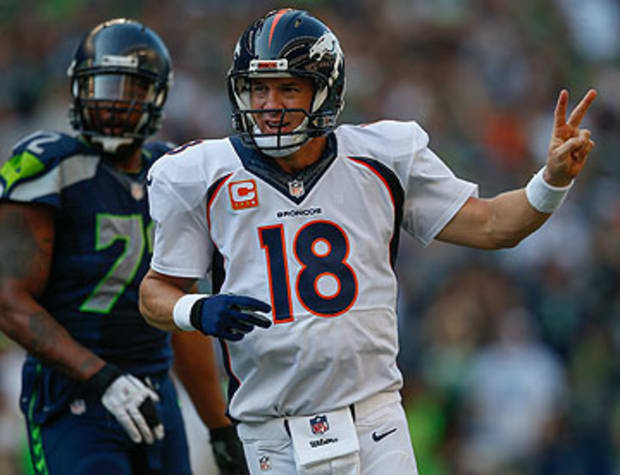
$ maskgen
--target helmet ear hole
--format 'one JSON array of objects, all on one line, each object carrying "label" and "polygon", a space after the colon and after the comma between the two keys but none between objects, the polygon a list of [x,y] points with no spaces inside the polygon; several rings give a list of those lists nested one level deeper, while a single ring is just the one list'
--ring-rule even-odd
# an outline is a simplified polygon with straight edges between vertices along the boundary
[{"label": "helmet ear hole", "polygon": [[[245,143],[268,154],[274,150],[278,151],[291,143],[293,148],[313,137],[324,135],[333,130],[342,108],[345,87],[344,56],[337,38],[326,25],[305,11],[286,9],[268,13],[251,24],[242,34],[235,47],[232,63],[227,75],[228,95],[232,110],[233,127],[239,132]],[[267,134],[260,131],[251,119],[252,115],[261,111],[251,109],[249,94],[243,93],[251,78],[304,77],[312,79],[314,84],[314,94],[310,109],[306,113],[305,128],[285,133]],[[265,140],[270,134],[273,141]],[[290,140],[282,140],[288,135]]]}]

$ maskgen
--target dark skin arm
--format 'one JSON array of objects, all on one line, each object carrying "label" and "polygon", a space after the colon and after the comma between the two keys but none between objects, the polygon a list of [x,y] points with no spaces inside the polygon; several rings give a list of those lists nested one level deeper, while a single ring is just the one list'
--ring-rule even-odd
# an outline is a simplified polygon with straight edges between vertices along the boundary
[{"label": "dark skin arm", "polygon": [[210,429],[231,425],[231,421],[225,416],[226,405],[219,382],[214,351],[211,338],[197,331],[192,332],[178,332],[173,334],[172,341],[174,352],[174,367],[175,371],[188,393],[198,414],[203,422]]},{"label": "dark skin arm", "polygon": [[89,350],[75,341],[67,331],[36,300],[43,293],[49,276],[55,233],[54,214],[52,208],[40,204],[1,202],[0,210],[0,330],[46,364],[53,367],[74,379],[83,381],[89,378],[104,366],[105,362]]}]

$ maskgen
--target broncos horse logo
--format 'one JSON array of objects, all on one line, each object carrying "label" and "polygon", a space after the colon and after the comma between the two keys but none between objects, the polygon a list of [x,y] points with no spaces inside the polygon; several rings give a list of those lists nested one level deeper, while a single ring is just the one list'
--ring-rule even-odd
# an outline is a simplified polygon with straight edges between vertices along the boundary
[{"label": "broncos horse logo", "polygon": [[309,57],[317,61],[321,61],[325,55],[330,55],[334,62],[330,79],[330,85],[337,75],[341,64],[343,60],[343,54],[337,38],[332,32],[325,32],[312,46],[309,51]]}]

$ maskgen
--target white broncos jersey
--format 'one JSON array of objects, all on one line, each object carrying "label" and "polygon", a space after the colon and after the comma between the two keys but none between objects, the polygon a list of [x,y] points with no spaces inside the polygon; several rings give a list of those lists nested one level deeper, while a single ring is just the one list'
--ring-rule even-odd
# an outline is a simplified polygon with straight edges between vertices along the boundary
[{"label": "white broncos jersey", "polygon": [[151,168],[149,192],[152,218],[157,222],[152,269],[170,276],[204,278],[210,270],[215,288],[222,292],[254,297],[271,304],[273,325],[267,329],[256,328],[239,342],[225,342],[224,351],[231,384],[230,415],[246,423],[274,417],[312,414],[344,407],[380,392],[399,390],[403,379],[396,365],[398,346],[396,314],[397,284],[393,266],[401,226],[426,246],[448,222],[471,195],[477,195],[477,185],[458,179],[428,147],[428,135],[414,122],[383,121],[367,126],[341,125],[328,138],[328,151],[323,158],[293,177],[282,172],[273,161],[242,145],[240,138],[191,142],[161,159]]}]

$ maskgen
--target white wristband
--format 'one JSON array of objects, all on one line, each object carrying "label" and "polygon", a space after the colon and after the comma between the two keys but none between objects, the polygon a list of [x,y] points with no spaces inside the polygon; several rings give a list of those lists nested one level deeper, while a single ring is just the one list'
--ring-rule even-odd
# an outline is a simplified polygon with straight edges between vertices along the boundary
[{"label": "white wristband", "polygon": [[197,330],[191,323],[190,319],[192,306],[197,301],[210,295],[207,294],[187,294],[178,299],[173,308],[173,320],[175,324],[180,330],[190,331]]},{"label": "white wristband", "polygon": [[536,173],[528,183],[525,189],[527,198],[530,204],[537,210],[544,213],[552,213],[560,207],[574,182],[573,179],[568,185],[561,187],[553,186],[547,183],[543,176],[545,168],[544,167]]}]

